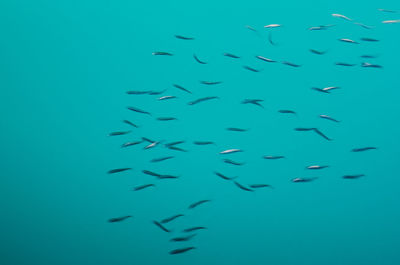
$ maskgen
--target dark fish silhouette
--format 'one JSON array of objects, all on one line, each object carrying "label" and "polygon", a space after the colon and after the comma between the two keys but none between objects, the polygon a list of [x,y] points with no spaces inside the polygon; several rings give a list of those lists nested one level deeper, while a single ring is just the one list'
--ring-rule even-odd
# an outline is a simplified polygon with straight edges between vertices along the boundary
[{"label": "dark fish silhouette", "polygon": [[234,180],[234,184],[241,189],[246,191],[253,192],[253,190],[246,187],[235,181]]},{"label": "dark fish silhouette", "polygon": [[309,28],[310,31],[317,30],[325,30],[335,25],[319,25],[321,26],[317,26]]},{"label": "dark fish silhouette", "polygon": [[238,162],[228,159],[223,159],[223,162],[234,165],[240,166],[246,164],[243,162]]},{"label": "dark fish silhouette", "polygon": [[182,214],[179,214],[172,216],[164,219],[159,222],[163,224],[168,223],[180,217],[181,217],[185,216]]},{"label": "dark fish silhouette", "polygon": [[198,63],[203,64],[208,64],[206,62],[202,61],[194,54],[193,55],[194,58]]},{"label": "dark fish silhouette", "polygon": [[362,55],[359,57],[366,58],[370,58],[368,59],[377,58],[377,56],[375,55]]},{"label": "dark fish silhouette", "polygon": [[142,170],[143,173],[147,175],[158,177],[159,177],[162,175],[148,170]]},{"label": "dark fish silhouette", "polygon": [[157,120],[160,121],[168,121],[177,120],[177,118],[173,117],[158,117]]},{"label": "dark fish silhouette", "polygon": [[138,108],[132,107],[128,107],[126,108],[132,111],[144,114],[151,115],[151,113]]},{"label": "dark fish silhouette", "polygon": [[379,40],[371,38],[365,37],[360,39],[363,41],[372,42],[378,42]]},{"label": "dark fish silhouette", "polygon": [[315,129],[313,128],[296,128],[293,130],[300,131],[311,131]]},{"label": "dark fish silhouette", "polygon": [[284,114],[296,114],[296,112],[292,110],[280,110],[277,112]]},{"label": "dark fish silhouette", "polygon": [[187,37],[179,35],[175,35],[175,36],[177,39],[186,40],[194,40],[194,38],[192,37]]},{"label": "dark fish silhouette", "polygon": [[145,137],[142,137],[142,140],[145,141],[152,143],[157,142],[155,141]]},{"label": "dark fish silhouette", "polygon": [[209,97],[205,97],[197,99],[188,103],[188,105],[195,105],[202,102],[214,99],[219,99],[219,97],[215,96],[211,96]]},{"label": "dark fish silhouette", "polygon": [[316,90],[316,91],[329,94],[330,92],[330,91],[315,87],[313,87],[310,89]]},{"label": "dark fish silhouette", "polygon": [[172,255],[184,253],[191,250],[196,249],[195,247],[184,247],[186,248],[176,249],[169,252]]},{"label": "dark fish silhouette", "polygon": [[194,231],[207,229],[206,227],[198,226],[199,227],[194,227],[188,228],[183,230],[183,232],[188,233],[188,232],[192,232]]},{"label": "dark fish silhouette", "polygon": [[153,52],[152,55],[161,55],[168,56],[172,56],[173,54],[168,52],[156,51],[157,52]]},{"label": "dark fish silhouette", "polygon": [[261,99],[245,99],[240,103],[245,104],[253,104],[259,106],[263,108],[263,106],[259,103],[265,101]]},{"label": "dark fish silhouette", "polygon": [[320,118],[326,119],[331,121],[338,122],[336,123],[340,122],[340,121],[333,118],[327,115],[319,115]]},{"label": "dark fish silhouette", "polygon": [[222,54],[227,57],[233,58],[237,59],[240,58],[240,57],[233,54],[227,53]]},{"label": "dark fish silhouette", "polygon": [[254,56],[257,58],[263,61],[268,62],[272,62],[270,63],[278,62],[276,61],[262,56]]},{"label": "dark fish silhouette", "polygon": [[179,176],[167,175],[161,175],[156,178],[161,179],[175,179],[179,178]]},{"label": "dark fish silhouette", "polygon": [[201,200],[199,201],[194,203],[190,205],[189,205],[188,209],[193,209],[202,204],[209,202],[211,202],[211,200]]},{"label": "dark fish silhouette", "polygon": [[123,120],[123,122],[127,124],[132,126],[133,127],[138,128],[139,126],[133,123],[128,120]]},{"label": "dark fish silhouette", "polygon": [[229,131],[240,132],[244,132],[248,131],[248,129],[238,128],[230,127],[225,129]]},{"label": "dark fish silhouette", "polygon": [[127,91],[126,94],[133,95],[141,95],[148,94],[151,92],[149,91]]},{"label": "dark fish silhouette", "polygon": [[243,68],[253,72],[259,72],[261,71],[254,68],[247,66],[243,66]]},{"label": "dark fish silhouette", "polygon": [[159,95],[165,92],[166,90],[165,88],[164,90],[158,91],[149,91],[149,95]]},{"label": "dark fish silhouette", "polygon": [[356,65],[357,64],[353,64],[342,62],[336,62],[335,65],[342,66],[351,67]]},{"label": "dark fish silhouette", "polygon": [[383,68],[383,66],[375,64],[367,63],[368,62],[364,62],[360,65],[363,67],[368,68]]},{"label": "dark fish silhouette", "polygon": [[116,136],[125,135],[131,132],[132,131],[120,131],[116,132],[113,132],[109,133],[109,136]]},{"label": "dark fish silhouette", "polygon": [[193,143],[196,145],[211,145],[211,144],[215,145],[215,143],[211,141],[194,141]]},{"label": "dark fish silhouette", "polygon": [[319,135],[329,141],[333,140],[331,139],[321,132],[318,128],[314,128],[314,131]]},{"label": "dark fish silhouette", "polygon": [[271,185],[267,184],[251,184],[253,185],[249,185],[249,187],[254,189],[255,188],[264,188],[268,187],[269,188],[273,188]]},{"label": "dark fish silhouette", "polygon": [[174,87],[186,92],[192,94],[192,92],[181,86],[177,84],[173,84]]},{"label": "dark fish silhouette", "polygon": [[361,148],[356,148],[352,149],[352,152],[360,152],[365,151],[378,149],[375,147],[363,147]]},{"label": "dark fish silhouette", "polygon": [[187,150],[174,146],[170,146],[166,148],[168,148],[168,149],[182,152],[187,152]]},{"label": "dark fish silhouette", "polygon": [[215,174],[225,180],[232,180],[236,178],[237,178],[237,176],[233,177],[228,177],[218,172],[214,172]]},{"label": "dark fish silhouette", "polygon": [[302,65],[295,64],[287,61],[283,61],[282,64],[283,64],[294,67],[299,67]]},{"label": "dark fish silhouette", "polygon": [[341,178],[348,179],[355,179],[365,176],[364,174],[359,174],[355,175],[346,175]]},{"label": "dark fish silhouette", "polygon": [[286,158],[283,156],[263,156],[264,159],[268,159],[273,160]]},{"label": "dark fish silhouette", "polygon": [[155,158],[151,160],[149,161],[153,163],[164,161],[167,160],[174,158],[174,156],[167,156],[165,157]]},{"label": "dark fish silhouette", "polygon": [[190,235],[182,237],[176,237],[171,239],[170,241],[175,242],[182,242],[189,241],[191,239],[195,236],[197,235],[195,234],[191,234],[193,235]]},{"label": "dark fish silhouette", "polygon": [[201,84],[208,85],[215,85],[220,84],[223,82],[219,81],[200,81]]},{"label": "dark fish silhouette", "polygon": [[121,148],[123,148],[139,144],[143,142],[144,141],[136,141],[132,142],[128,142],[121,145]]},{"label": "dark fish silhouette", "polygon": [[143,185],[137,186],[133,188],[134,191],[138,191],[149,187],[155,187],[155,184],[147,184]]},{"label": "dark fish silhouette", "polygon": [[308,50],[313,53],[318,55],[322,55],[326,53],[326,51],[320,51],[313,49]]},{"label": "dark fish silhouette", "polygon": [[111,223],[112,223],[124,221],[125,220],[132,217],[133,216],[124,216],[122,217],[112,218],[107,221]]},{"label": "dark fish silhouette", "polygon": [[169,147],[177,145],[184,143],[186,142],[182,140],[181,141],[177,141],[164,144],[166,147]]},{"label": "dark fish silhouette", "polygon": [[168,233],[171,232],[171,231],[166,228],[160,223],[157,221],[153,220],[153,223],[158,227],[164,231]]},{"label": "dark fish silhouette", "polygon": [[272,38],[272,34],[273,33],[269,32],[268,37],[268,41],[269,41],[271,45],[276,46],[276,44],[277,43],[273,42]]},{"label": "dark fish silhouette", "polygon": [[122,172],[133,169],[131,168],[119,168],[117,169],[113,169],[108,171],[108,174],[112,174]]},{"label": "dark fish silhouette", "polygon": [[292,182],[298,183],[303,182],[309,182],[313,181],[317,179],[317,177],[312,177],[314,178],[296,178],[292,179]]}]

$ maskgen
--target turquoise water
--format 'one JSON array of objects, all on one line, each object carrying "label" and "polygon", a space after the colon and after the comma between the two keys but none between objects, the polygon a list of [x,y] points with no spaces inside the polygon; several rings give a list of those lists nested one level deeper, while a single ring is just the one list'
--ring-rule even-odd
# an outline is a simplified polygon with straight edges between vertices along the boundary
[{"label": "turquoise water", "polygon": [[[321,3],[310,1],[273,2],[247,1],[240,4],[229,1],[206,1],[195,3],[189,1],[153,2],[115,1],[17,1],[4,1],[0,4],[1,40],[0,44],[1,126],[0,265],[101,264],[219,264],[390,265],[400,264],[399,159],[400,152],[399,99],[400,24],[381,24],[383,20],[400,19],[400,13],[380,13],[377,8],[400,10],[397,1],[340,1]],[[170,150],[161,145],[144,151],[145,143],[120,149],[122,143],[140,140],[141,136],[167,142],[186,140],[180,147],[189,152]],[[266,183],[275,187],[247,192],[213,174],[214,170],[233,177],[243,185]],[[207,226],[187,243],[168,242],[171,238],[181,235],[180,231],[191,226]],[[169,234],[154,225],[151,220],[159,220],[180,213],[186,215],[165,225],[173,231]],[[162,180],[143,174],[142,169],[181,177],[175,180]],[[339,18],[332,17],[331,13],[339,13],[376,28],[369,30]],[[334,140],[328,141],[314,133],[294,131],[298,127],[316,127]],[[297,68],[277,63],[269,63],[256,59],[256,55],[303,65]],[[162,95],[126,95],[127,90],[164,91]],[[264,108],[239,103],[246,98],[264,99]],[[189,107],[187,102],[206,96],[216,96],[220,98]],[[197,248],[181,255],[169,255],[170,250],[190,246]],[[310,87],[341,86],[329,94],[317,92]],[[202,198],[213,200],[190,211],[186,207]],[[243,152],[222,157],[219,151],[239,147]],[[364,61],[383,65],[383,69],[363,68],[358,65]],[[319,177],[309,183],[291,183],[295,177]],[[307,31],[310,26],[336,24],[325,31]],[[222,163],[221,157],[247,163],[243,167]],[[132,106],[152,112],[152,116],[131,112],[126,106]],[[378,150],[355,153],[350,149],[374,145]],[[132,170],[116,174],[107,174],[107,170],[131,166]],[[151,159],[171,155],[176,158],[158,163],[149,163]],[[109,219],[127,215],[134,216],[119,223],[108,223]],[[221,85],[207,86],[200,84],[199,80],[222,81]],[[151,183],[157,186],[134,192],[132,187]],[[177,116],[177,121],[160,122],[154,117]],[[306,165],[330,165],[322,170],[305,170]],[[265,155],[284,155],[286,159],[276,160],[261,159]],[[337,123],[319,118],[319,114],[327,114],[341,121]],[[109,132],[131,130],[131,134],[109,137]],[[213,141],[217,145],[195,146],[192,141]],[[360,45],[338,42],[339,37],[357,40]],[[345,180],[342,175],[365,174],[361,179]],[[247,128],[247,132],[226,132],[227,127]],[[152,56],[155,51],[171,52],[175,56]],[[178,84],[194,92],[189,94],[175,88],[171,84]],[[354,67],[336,66],[334,62],[357,63]],[[136,129],[122,122],[125,118],[141,126]],[[263,71],[256,73],[242,69],[243,64]],[[282,24],[282,28],[264,29],[264,24]],[[176,34],[196,38],[191,41],[175,39]],[[209,64],[199,65],[192,57],[193,53]],[[360,42],[361,37],[377,38],[380,42]],[[157,101],[163,95],[176,95],[177,99]],[[240,60],[221,56],[225,52],[237,54]],[[324,55],[316,55],[309,52],[309,48],[328,52]],[[295,110],[297,115],[277,113],[281,109]],[[378,55],[377,59],[361,59],[362,54]],[[268,42],[268,32],[272,32],[275,47]],[[246,25],[256,28],[257,32],[246,29]]]}]

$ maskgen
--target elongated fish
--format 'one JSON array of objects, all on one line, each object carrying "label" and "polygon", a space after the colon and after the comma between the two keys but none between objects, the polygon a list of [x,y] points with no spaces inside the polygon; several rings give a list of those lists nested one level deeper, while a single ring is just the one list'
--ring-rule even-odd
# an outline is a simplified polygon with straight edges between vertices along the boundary
[{"label": "elongated fish", "polygon": [[364,38],[360,38],[360,40],[370,42],[377,42],[380,40],[376,39],[367,37],[362,37]]},{"label": "elongated fish", "polygon": [[127,171],[133,169],[131,168],[118,168],[116,169],[112,169],[108,171],[108,174],[120,173],[121,172]]},{"label": "elongated fish", "polygon": [[209,202],[210,202],[212,201],[207,199],[205,200],[201,200],[191,204],[192,205],[189,205],[188,209],[193,209],[197,207],[202,204]]},{"label": "elongated fish", "polygon": [[310,88],[316,91],[329,94],[330,92],[326,90],[320,88],[314,87]]},{"label": "elongated fish", "polygon": [[157,221],[153,220],[153,224],[154,224],[162,230],[168,233],[172,231],[169,230],[160,223]]},{"label": "elongated fish", "polygon": [[123,122],[133,127],[138,128],[139,126],[133,123],[128,120],[123,120]]},{"label": "elongated fish", "polygon": [[377,10],[381,12],[392,13],[397,13],[397,11],[393,10],[383,9],[379,9]]},{"label": "elongated fish", "polygon": [[375,150],[378,148],[376,147],[363,147],[361,148],[356,148],[352,149],[352,152],[361,152],[371,150]]},{"label": "elongated fish", "polygon": [[262,106],[260,102],[261,102],[265,101],[261,99],[245,99],[240,103],[245,104],[251,104],[259,106],[263,108],[263,104]]},{"label": "elongated fish", "polygon": [[309,49],[310,52],[318,55],[322,55],[326,53],[326,51],[320,51],[313,49]]},{"label": "elongated fish", "polygon": [[347,179],[355,179],[365,176],[364,174],[358,174],[354,175],[346,175],[342,176],[342,178]]},{"label": "elongated fish", "polygon": [[400,23],[400,19],[396,20],[387,20],[381,22],[384,24],[393,24]]},{"label": "elongated fish", "polygon": [[359,43],[353,40],[345,38],[341,38],[340,40],[339,38],[339,41],[349,43],[355,44],[359,44]]},{"label": "elongated fish", "polygon": [[270,25],[265,25],[264,28],[274,28],[281,27],[281,25],[279,24],[268,24]]},{"label": "elongated fish", "polygon": [[148,170],[142,170],[142,174],[143,173],[147,175],[158,177],[159,177],[162,175]]},{"label": "elongated fish", "polygon": [[126,216],[125,216],[113,218],[109,219],[108,222],[112,223],[124,221],[125,220],[132,217],[133,216],[128,216],[130,215]]},{"label": "elongated fish", "polygon": [[353,20],[341,14],[332,14],[333,17],[341,18],[348,21],[352,21]]},{"label": "elongated fish", "polygon": [[229,131],[240,132],[244,132],[248,131],[248,129],[238,128],[232,127],[227,128],[225,129]]},{"label": "elongated fish", "polygon": [[177,120],[177,118],[173,117],[158,117],[157,120],[160,121],[168,121]]},{"label": "elongated fish", "polygon": [[141,143],[144,141],[136,141],[132,142],[127,142],[121,145],[121,148],[123,148],[136,145]]},{"label": "elongated fish", "polygon": [[278,62],[276,61],[262,56],[254,56],[257,58],[263,61],[268,62],[272,62],[270,63]]},{"label": "elongated fish", "polygon": [[215,174],[216,175],[225,180],[232,180],[236,178],[237,178],[237,176],[233,177],[228,177],[224,175],[223,174],[218,172],[214,172]]},{"label": "elongated fish", "polygon": [[129,134],[131,131],[119,131],[117,132],[112,132],[107,135],[111,136],[117,136]]},{"label": "elongated fish", "polygon": [[375,55],[362,55],[359,57],[364,58],[368,58],[369,59],[376,58],[379,56]]},{"label": "elongated fish", "polygon": [[320,118],[325,119],[336,122],[338,122],[336,123],[340,122],[340,121],[333,118],[327,115],[321,115],[323,114],[319,115]]},{"label": "elongated fish", "polygon": [[333,140],[332,139],[328,137],[324,134],[317,128],[314,128],[314,132],[316,133],[325,139],[329,141]]},{"label": "elongated fish", "polygon": [[286,114],[296,114],[296,112],[292,110],[278,110],[279,113]]},{"label": "elongated fish", "polygon": [[158,91],[149,91],[149,95],[159,95],[165,92],[166,90],[165,88],[164,90]]},{"label": "elongated fish", "polygon": [[135,107],[130,107],[132,106],[126,108],[132,111],[144,114],[151,115],[151,113]]},{"label": "elongated fish", "polygon": [[148,94],[151,92],[149,91],[139,91],[133,90],[131,91],[127,91],[126,94],[133,95],[143,95]]},{"label": "elongated fish", "polygon": [[312,166],[307,166],[306,169],[316,170],[321,169],[327,168],[330,167],[326,165],[320,166],[322,165],[310,165]]},{"label": "elongated fish", "polygon": [[362,23],[356,22],[353,23],[356,25],[358,25],[366,29],[370,29],[375,28],[373,26],[369,26]]},{"label": "elongated fish", "polygon": [[297,183],[305,182],[309,182],[313,181],[317,179],[317,177],[314,177],[310,178],[295,178],[290,181]]},{"label": "elongated fish", "polygon": [[207,101],[214,99],[219,99],[219,97],[215,96],[208,96],[210,97],[205,97],[194,100],[195,101],[188,102],[188,105],[195,105],[202,102]]},{"label": "elongated fish", "polygon": [[196,249],[195,247],[184,247],[186,248],[175,249],[169,252],[172,255],[184,253],[191,250]]},{"label": "elongated fish", "polygon": [[291,62],[285,61],[283,61],[282,64],[287,65],[293,67],[299,67],[302,66]]},{"label": "elongated fish", "polygon": [[151,160],[149,161],[153,163],[164,161],[167,160],[174,158],[174,156],[167,156],[165,157],[155,158]]},{"label": "elongated fish", "polygon": [[173,84],[174,87],[186,92],[192,94],[192,92],[181,86],[177,84]]},{"label": "elongated fish", "polygon": [[175,96],[164,96],[157,99],[160,100],[165,100],[178,98]]},{"label": "elongated fish", "polygon": [[245,65],[246,66],[243,66],[244,69],[254,72],[259,72],[261,71],[256,69]]},{"label": "elongated fish", "polygon": [[246,191],[253,192],[253,190],[244,186],[241,184],[235,181],[234,180],[234,184],[241,189]]},{"label": "elongated fish", "polygon": [[285,156],[273,156],[269,155],[267,156],[263,156],[264,159],[274,160],[281,159],[285,158]]},{"label": "elongated fish", "polygon": [[227,57],[234,58],[235,59],[239,59],[240,57],[236,55],[229,53],[224,53],[223,55]]},{"label": "elongated fish", "polygon": [[211,141],[194,141],[193,144],[198,145],[215,145],[215,143]]},{"label": "elongated fish", "polygon": [[166,147],[171,150],[183,152],[187,152],[187,150],[174,146],[168,146],[170,147]]},{"label": "elongated fish", "polygon": [[194,40],[194,38],[192,37],[187,37],[180,35],[176,35],[174,36],[178,39],[185,40]]},{"label": "elongated fish", "polygon": [[193,53],[193,58],[200,64],[207,64],[207,63],[201,60],[194,54]]},{"label": "elongated fish", "polygon": [[321,90],[326,91],[334,90],[339,89],[341,88],[338,86],[329,86],[331,87],[326,87]]},{"label": "elongated fish", "polygon": [[243,150],[239,149],[226,149],[228,150],[221,151],[220,154],[230,154],[239,152],[243,152]]},{"label": "elongated fish", "polygon": [[263,188],[270,188],[274,189],[273,188],[271,185],[267,184],[251,184],[253,185],[249,185],[249,187],[254,189]]},{"label": "elongated fish", "polygon": [[178,141],[177,141],[164,144],[166,147],[169,147],[177,145],[184,143],[186,142],[182,140]]},{"label": "elongated fish", "polygon": [[159,222],[163,224],[168,223],[180,217],[181,217],[185,216],[182,214],[179,214],[172,216],[164,219]]},{"label": "elongated fish", "polygon": [[383,68],[383,66],[377,64],[373,64],[365,62],[364,61],[361,65],[362,67],[369,68]]},{"label": "elongated fish", "polygon": [[188,241],[194,237],[195,236],[197,235],[195,234],[190,235],[181,237],[176,237],[171,239],[170,241],[175,242],[183,242]]},{"label": "elongated fish", "polygon": [[356,66],[356,64],[352,64],[343,62],[336,62],[335,65],[341,66],[345,66],[349,67]]},{"label": "elongated fish", "polygon": [[151,187],[155,187],[155,184],[145,184],[143,185],[137,186],[132,189],[135,191],[137,191],[145,189]]},{"label": "elongated fish", "polygon": [[157,52],[153,52],[152,55],[161,55],[168,56],[172,56],[173,54],[168,52],[156,51]]},{"label": "elongated fish", "polygon": [[196,226],[198,227],[194,227],[188,228],[183,230],[183,232],[188,233],[188,232],[192,232],[194,231],[207,229],[206,227],[200,226]]},{"label": "elongated fish", "polygon": [[208,85],[215,85],[220,84],[223,82],[221,81],[200,81],[201,84]]},{"label": "elongated fish", "polygon": [[318,26],[311,27],[307,30],[313,31],[318,30],[326,30],[331,27],[335,25],[322,25]]}]

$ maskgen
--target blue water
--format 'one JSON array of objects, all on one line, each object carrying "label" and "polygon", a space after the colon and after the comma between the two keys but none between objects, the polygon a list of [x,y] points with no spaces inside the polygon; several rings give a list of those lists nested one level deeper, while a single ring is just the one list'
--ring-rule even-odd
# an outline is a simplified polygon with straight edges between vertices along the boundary
[{"label": "blue water", "polygon": [[[400,19],[400,13],[380,13],[377,8],[400,10],[398,1],[336,1],[316,3],[312,1],[246,1],[239,4],[231,1],[45,1],[14,0],[0,2],[1,39],[0,44],[0,144],[1,148],[0,177],[0,265],[41,265],[204,264],[393,265],[400,264],[399,157],[400,153],[399,98],[400,24],[381,24],[383,20]],[[144,151],[145,143],[120,149],[122,143],[139,140],[142,136],[167,142],[185,140],[181,147],[189,152],[170,150],[161,145]],[[275,187],[247,192],[213,174],[214,170],[235,177],[243,185],[266,183]],[[187,243],[168,242],[173,237],[181,235],[180,231],[191,226],[208,227]],[[159,90],[168,89],[163,95],[176,95],[177,99],[159,102],[156,95],[126,95],[127,90]],[[166,225],[172,232],[168,234],[151,223],[178,213],[186,215]],[[176,180],[160,180],[143,174],[142,169],[181,177]],[[316,127],[334,140],[328,141],[314,133],[294,131],[295,127]],[[298,68],[257,60],[255,55],[301,64]],[[332,17],[331,13],[340,13],[375,28],[369,30],[339,18]],[[263,98],[264,109],[257,106],[239,104],[245,98]],[[189,245],[197,248],[181,255],[170,255],[168,251]],[[312,91],[310,87],[341,86],[329,94]],[[187,102],[206,96],[217,96],[221,98],[189,106]],[[311,183],[292,183],[291,178],[319,177]],[[383,65],[382,69],[363,68],[358,65],[364,61]],[[218,152],[239,147],[243,152],[222,157]],[[241,167],[222,163],[221,157],[247,163]],[[152,112],[152,116],[131,112],[126,106],[132,106]],[[350,149],[374,145],[378,150],[355,153]],[[203,199],[213,200],[192,210],[186,209],[190,204]],[[107,170],[131,166],[132,170],[117,174],[107,174]],[[310,26],[337,25],[324,31],[307,31]],[[108,219],[126,215],[134,217],[118,223],[109,223]],[[173,155],[174,159],[150,164],[152,158]],[[134,192],[132,187],[153,182],[154,187]],[[264,160],[263,155],[285,155],[285,160]],[[341,121],[336,123],[318,118],[319,114],[327,114]],[[200,84],[199,80],[222,81],[221,85],[207,86]],[[315,164],[331,166],[325,169],[312,171],[304,168]],[[177,121],[160,122],[154,118],[162,116],[178,117]],[[195,146],[191,141],[214,141],[217,145]],[[339,37],[358,40],[360,45],[338,42]],[[344,180],[342,175],[366,174],[357,180]],[[109,132],[129,130],[131,134],[109,137]],[[178,84],[194,92],[189,94],[174,88],[171,84]],[[153,51],[171,52],[175,56],[152,56]],[[293,109],[298,116],[277,113],[281,109]],[[122,122],[125,118],[141,126],[137,130]],[[248,132],[228,132],[227,127],[247,128]],[[175,39],[174,34],[195,37],[193,41]],[[356,63],[355,67],[335,66],[338,61]],[[309,52],[309,48],[326,51],[326,55],[316,55]],[[242,69],[243,64],[263,71],[256,73]],[[264,29],[264,24],[282,24],[282,28]],[[360,42],[361,37],[377,38],[380,42]],[[237,54],[240,60],[221,56],[225,52]],[[199,64],[192,58],[193,52],[208,65]],[[361,59],[362,54],[378,55],[377,59]],[[268,32],[272,32],[275,47],[268,42]],[[246,25],[256,28],[257,32],[246,29]]]}]

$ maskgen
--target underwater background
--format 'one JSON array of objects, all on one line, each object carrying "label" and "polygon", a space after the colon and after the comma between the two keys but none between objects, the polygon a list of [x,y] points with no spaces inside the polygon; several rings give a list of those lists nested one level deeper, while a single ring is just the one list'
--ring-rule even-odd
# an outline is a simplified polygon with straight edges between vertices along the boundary
[{"label": "underwater background", "polygon": [[[399,1],[197,1],[31,1],[16,0],[0,2],[0,129],[1,158],[0,163],[0,265],[50,265],[201,264],[394,265],[400,264],[400,176],[399,172],[400,24],[381,24],[383,20],[400,19],[400,13],[378,12],[378,7],[400,11]],[[121,148],[122,144],[142,137],[169,142],[183,140],[185,152],[170,150],[161,145],[147,150],[142,149],[146,144]],[[215,175],[215,170],[234,177],[242,184],[267,183],[274,187],[248,192]],[[194,226],[207,226],[188,242],[170,242],[181,230]],[[166,225],[173,232],[165,233],[151,222],[180,213],[186,215]],[[329,142],[314,133],[294,131],[299,127],[317,127],[333,140]],[[162,180],[143,174],[142,170],[178,175],[178,179]],[[363,37],[376,38],[379,42],[342,43],[339,38],[359,39]],[[301,65],[297,67],[257,60],[257,55]],[[126,95],[129,90],[164,91],[162,95]],[[375,28],[368,29],[332,15],[339,13]],[[263,107],[241,104],[242,99],[263,98]],[[206,96],[218,96],[218,98],[190,107],[187,102]],[[329,94],[319,93],[310,87],[341,86]],[[192,246],[196,248],[180,255],[169,255],[170,250]],[[221,157],[246,162],[242,167],[223,163]],[[219,151],[238,147],[244,151],[222,157]],[[152,116],[131,112],[126,106],[132,106],[152,112]],[[189,211],[188,205],[204,199],[212,201]],[[381,69],[359,67],[365,61],[382,65]],[[292,178],[319,178],[309,183],[293,183]],[[122,222],[110,223],[108,219],[128,215],[133,217]],[[335,25],[327,30],[309,31],[310,26]],[[171,160],[151,164],[151,158],[174,156]],[[330,166],[325,169],[312,171],[304,168],[315,164]],[[133,187],[150,183],[157,186],[133,192]],[[111,168],[133,168],[117,174],[106,174]],[[195,146],[192,141],[213,141],[217,145]],[[321,113],[339,119],[339,123],[318,118]],[[286,159],[266,160],[263,155],[283,155]],[[158,116],[177,117],[176,121],[156,121]],[[163,95],[175,95],[177,99],[162,101],[156,100]],[[279,109],[293,109],[298,115],[280,114]],[[365,152],[351,152],[352,148],[378,147]],[[208,86],[201,84],[201,80],[223,82],[218,85]],[[343,175],[366,174],[358,179],[342,179]],[[174,56],[153,56],[154,51],[170,52]],[[125,135],[109,137],[109,132],[132,131]],[[308,49],[327,50],[325,55],[311,54]],[[190,90],[192,94],[174,88],[171,84],[178,84]],[[226,131],[228,127],[247,128],[246,132]],[[337,66],[335,62],[357,63],[354,67]],[[126,118],[139,125],[136,129],[123,123]],[[195,41],[176,39],[174,35],[194,37]],[[282,24],[281,28],[265,29],[265,24]],[[240,60],[221,55],[226,52],[239,55]],[[193,53],[208,64],[202,65],[193,60]],[[262,71],[254,72],[243,69],[243,64]],[[374,59],[359,58],[364,54],[377,55]],[[268,43],[269,31],[276,45]],[[248,30],[247,24],[258,31]]]}]

